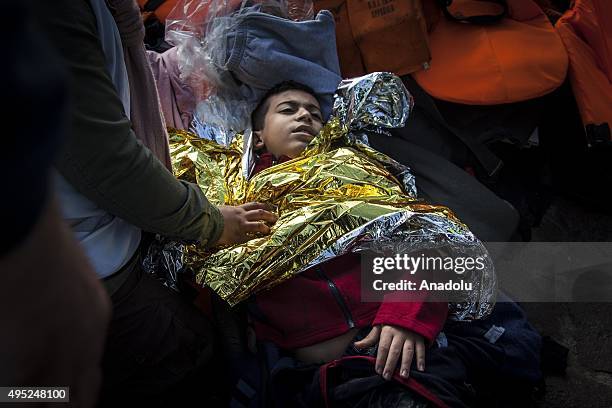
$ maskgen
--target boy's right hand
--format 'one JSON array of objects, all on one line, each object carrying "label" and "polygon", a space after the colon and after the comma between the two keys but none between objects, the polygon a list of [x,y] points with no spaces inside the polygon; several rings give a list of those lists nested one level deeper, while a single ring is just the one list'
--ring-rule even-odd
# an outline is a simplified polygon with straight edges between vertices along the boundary
[{"label": "boy's right hand", "polygon": [[219,245],[230,245],[243,243],[253,238],[252,234],[257,233],[269,234],[270,228],[266,223],[273,224],[278,220],[277,216],[269,211],[270,207],[261,203],[253,202],[237,206],[220,206],[219,209],[224,219],[224,229],[217,243]]},{"label": "boy's right hand", "polygon": [[401,361],[400,372],[400,376],[408,378],[413,357],[416,355],[416,366],[418,371],[424,371],[425,367],[425,339],[417,333],[404,328],[392,325],[376,325],[364,339],[354,343],[355,347],[360,348],[364,348],[373,346],[378,343],[378,349],[375,367],[375,371],[386,380],[391,380],[392,376],[396,369],[397,363]]}]

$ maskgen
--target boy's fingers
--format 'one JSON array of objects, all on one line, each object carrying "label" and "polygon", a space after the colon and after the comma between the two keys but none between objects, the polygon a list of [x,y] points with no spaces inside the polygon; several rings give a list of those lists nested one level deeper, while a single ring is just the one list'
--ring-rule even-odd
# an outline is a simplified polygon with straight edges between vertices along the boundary
[{"label": "boy's fingers", "polygon": [[250,203],[243,204],[239,206],[241,208],[247,211],[262,209],[263,210],[270,210],[272,209],[270,205],[262,203],[256,202],[248,202]]},{"label": "boy's fingers", "polygon": [[425,370],[425,354],[426,352],[425,345],[422,339],[418,339],[416,342],[416,362],[417,368],[420,372]]},{"label": "boy's fingers", "polygon": [[261,222],[246,222],[244,225],[244,231],[247,233],[258,233],[269,234],[270,232],[270,227],[269,227],[265,224]]},{"label": "boy's fingers", "polygon": [[361,340],[354,343],[355,347],[359,348],[363,348],[370,347],[376,344],[378,341],[380,334],[380,330],[381,330],[380,326],[374,326],[367,336]]},{"label": "boy's fingers", "polygon": [[391,379],[396,368],[397,364],[402,352],[404,340],[401,336],[394,336],[390,347],[385,366],[383,372],[383,377],[386,381]]},{"label": "boy's fingers", "polygon": [[408,339],[404,342],[402,354],[402,359],[400,371],[400,375],[405,378],[409,377],[410,368],[414,353],[415,349],[415,345],[413,341]]},{"label": "boy's fingers", "polygon": [[391,344],[393,337],[386,331],[381,333],[377,354],[375,369],[378,374],[382,375],[390,349]]},{"label": "boy's fingers", "polygon": [[254,210],[250,210],[246,212],[245,216],[248,221],[264,221],[274,223],[277,221],[278,217],[274,214],[268,211],[261,209]]}]

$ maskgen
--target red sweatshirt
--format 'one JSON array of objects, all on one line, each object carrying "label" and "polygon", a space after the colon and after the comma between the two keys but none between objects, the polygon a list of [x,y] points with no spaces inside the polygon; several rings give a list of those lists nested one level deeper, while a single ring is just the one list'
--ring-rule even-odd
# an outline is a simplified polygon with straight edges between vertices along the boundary
[{"label": "red sweatshirt", "polygon": [[[393,301],[375,302],[361,302],[361,264],[359,255],[347,254],[312,268],[267,291],[261,292],[255,296],[250,308],[256,334],[259,340],[271,341],[283,348],[292,349],[311,345],[328,340],[343,334],[353,327],[359,328],[371,325],[385,324],[405,328],[421,335],[431,343],[445,324],[449,304],[438,302],[403,302]],[[256,173],[274,164],[272,154],[266,153],[260,157],[255,168]],[[284,157],[278,162],[287,161]]]}]

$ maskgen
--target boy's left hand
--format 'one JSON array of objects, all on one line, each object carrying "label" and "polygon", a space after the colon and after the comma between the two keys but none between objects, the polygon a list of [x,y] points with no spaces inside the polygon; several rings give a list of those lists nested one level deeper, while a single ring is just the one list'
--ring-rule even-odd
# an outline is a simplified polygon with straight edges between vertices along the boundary
[{"label": "boy's left hand", "polygon": [[410,368],[413,357],[416,350],[416,363],[418,371],[424,371],[425,367],[425,342],[422,336],[409,330],[394,326],[386,325],[378,325],[373,327],[369,334],[363,339],[354,343],[355,347],[362,348],[370,347],[374,345],[378,342],[378,348],[375,369],[378,374],[383,376],[386,380],[390,380],[395,370],[398,361],[401,355],[401,360],[400,375],[405,378],[409,377]]}]

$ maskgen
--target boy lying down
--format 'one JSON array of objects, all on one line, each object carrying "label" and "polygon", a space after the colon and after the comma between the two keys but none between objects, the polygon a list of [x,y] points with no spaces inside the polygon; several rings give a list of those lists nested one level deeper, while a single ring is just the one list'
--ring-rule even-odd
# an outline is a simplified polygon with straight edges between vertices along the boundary
[{"label": "boy lying down", "polygon": [[[353,149],[336,148],[339,139],[329,136],[342,131],[341,126],[324,125],[317,96],[306,86],[293,82],[283,82],[268,91],[252,114],[253,144],[257,157],[250,179],[240,176],[240,152],[231,152],[184,134],[175,134],[173,138],[173,161],[182,177],[201,177],[198,183],[208,189],[207,195],[220,204],[240,204],[250,201],[266,202],[278,208],[279,219],[269,235],[256,237],[243,246],[222,249],[212,255],[195,252],[201,259],[191,265],[198,271],[198,280],[208,285],[232,305],[248,298],[248,308],[258,342],[271,342],[301,363],[317,365],[341,360],[335,369],[344,372],[339,384],[325,384],[324,389],[342,386],[342,391],[321,396],[320,378],[308,385],[285,401],[274,401],[279,406],[296,405],[316,406],[325,402],[341,406],[473,406],[480,394],[509,381],[530,384],[539,379],[539,337],[527,323],[521,310],[513,303],[499,303],[488,317],[470,322],[449,320],[449,303],[387,298],[381,302],[362,302],[361,297],[361,265],[359,255],[348,252],[316,262],[341,236],[400,208],[408,208],[414,218],[405,231],[432,228],[431,219],[449,223],[455,231],[464,229],[447,208],[420,203],[404,191],[398,180],[380,168],[380,155],[372,151],[365,155]],[[219,156],[224,181],[213,194],[213,182],[202,175],[220,173],[215,164],[206,165],[189,155],[193,150]],[[448,230],[436,232],[442,237]]]},{"label": "boy lying down", "polygon": [[[359,331],[358,327],[374,325],[368,336],[353,344],[360,349],[378,345],[376,372],[388,380],[399,364],[400,376],[407,377],[414,356],[417,369],[423,372],[425,361],[425,343],[433,341],[446,319],[448,305],[440,303],[423,304],[413,303],[396,303],[383,306],[375,303],[363,303],[359,302],[360,290],[360,262],[358,257],[348,255],[299,275],[291,280],[256,297],[258,309],[275,321],[272,325],[256,324],[258,338],[271,340],[285,348],[293,349],[297,358],[305,362],[327,362],[340,357]],[[285,162],[300,155],[311,141],[321,130],[323,122],[318,101],[309,89],[299,84],[286,82],[271,89],[253,113],[253,125],[256,151],[261,152],[254,171],[254,175],[274,164]],[[337,296],[328,286],[333,280],[342,282]],[[307,315],[301,311],[305,303],[310,306]],[[341,315],[330,311],[344,311],[346,315]],[[317,330],[312,330],[313,323],[318,322]]]}]

